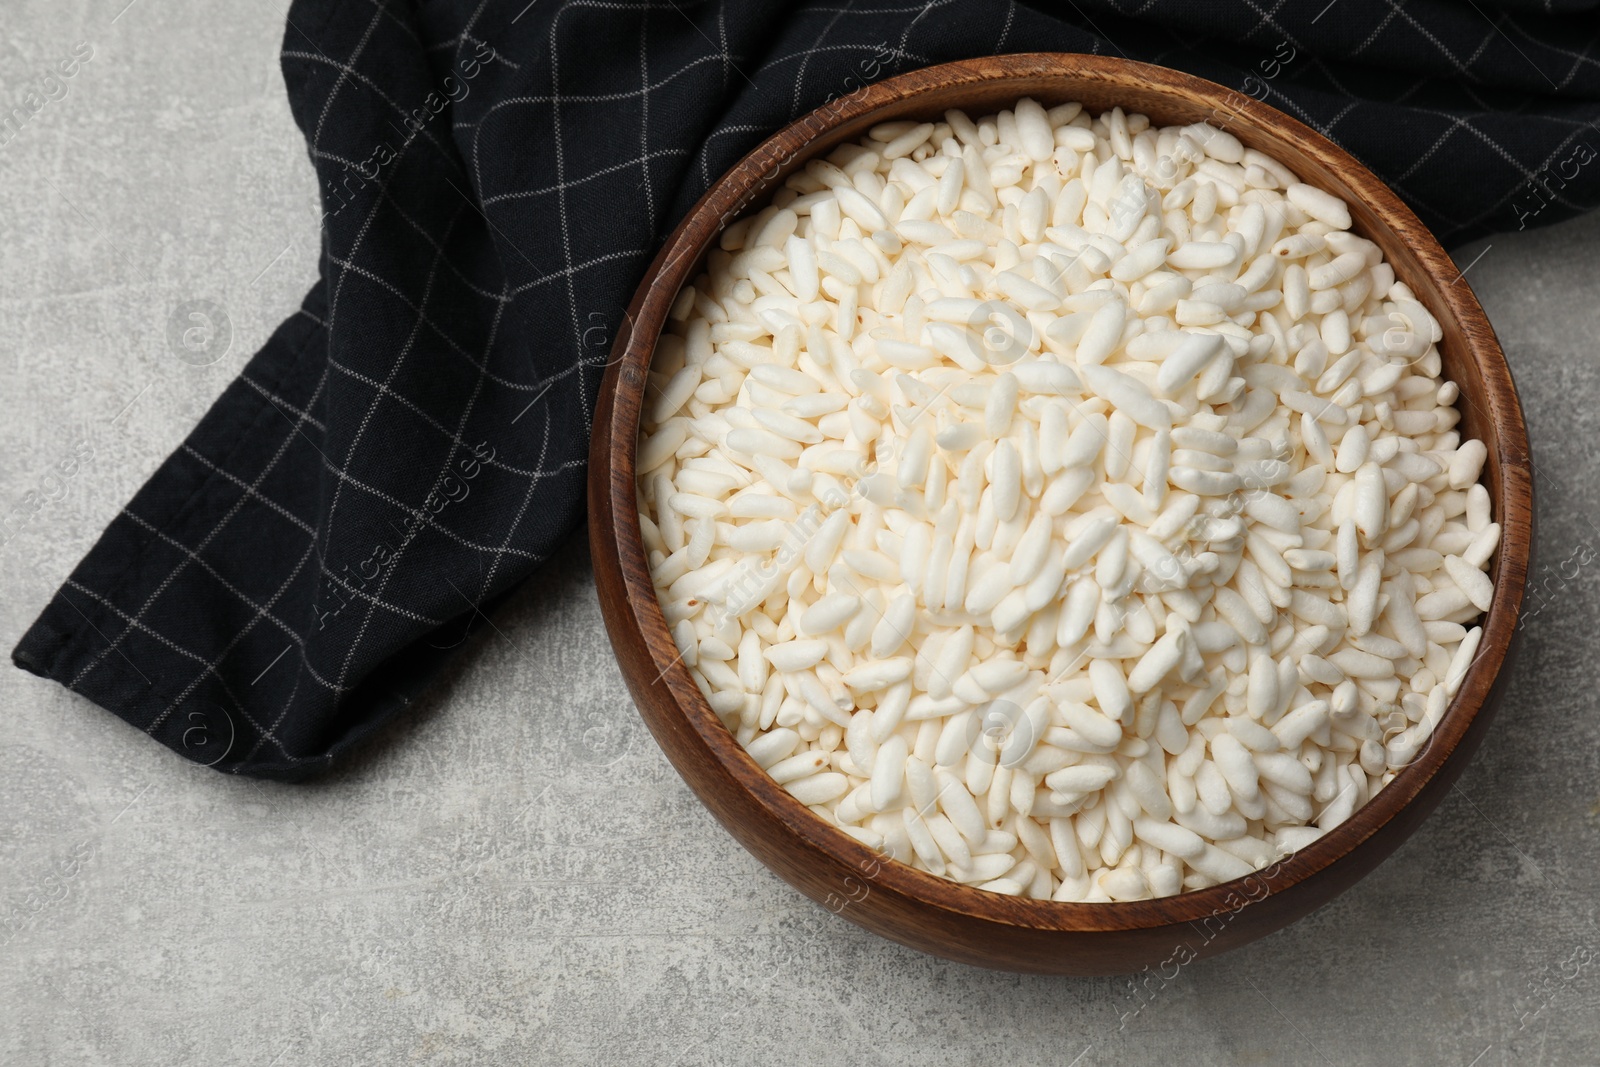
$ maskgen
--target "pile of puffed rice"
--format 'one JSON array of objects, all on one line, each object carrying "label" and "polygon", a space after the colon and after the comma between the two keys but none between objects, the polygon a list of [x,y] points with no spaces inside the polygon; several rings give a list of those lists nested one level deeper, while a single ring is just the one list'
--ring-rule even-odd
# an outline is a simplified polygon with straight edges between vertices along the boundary
[{"label": "pile of puffed rice", "polygon": [[693,679],[747,752],[796,798],[848,834],[918,868],[990,891],[1066,901],[1121,901],[1168,895],[1247,875],[1342,823],[1423,749],[1473,658],[1494,587],[1484,571],[1500,539],[1480,477],[1487,449],[1457,434],[1456,386],[1440,380],[1439,327],[1369,241],[1353,234],[1347,205],[1208,124],[1154,129],[1145,117],[1024,101],[992,118],[889,123],[792,175],[767,208],[727,228],[703,275],[680,294],[655,355],[637,459],[641,525],[664,615]]}]

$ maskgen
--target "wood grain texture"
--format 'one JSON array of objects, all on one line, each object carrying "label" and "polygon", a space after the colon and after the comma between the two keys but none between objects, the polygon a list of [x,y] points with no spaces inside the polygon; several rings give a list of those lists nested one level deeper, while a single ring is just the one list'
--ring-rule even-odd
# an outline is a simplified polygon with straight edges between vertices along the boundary
[{"label": "wood grain texture", "polygon": [[[1437,241],[1387,187],[1345,152],[1301,123],[1240,93],[1175,71],[1113,58],[1066,54],[1026,54],[963,61],[912,72],[833,101],[771,137],[714,184],[665,242],[629,307],[604,380],[594,422],[589,479],[589,531],[603,615],[627,684],[648,726],[676,768],[732,835],[789,883],[842,917],[908,946],[966,963],[1015,971],[1085,975],[1171,966],[1247,943],[1298,919],[1362,878],[1409,836],[1450,789],[1480,741],[1501,694],[1530,563],[1533,509],[1528,440],[1512,378],[1494,333],[1469,287]],[[1095,113],[1116,106],[1145,113],[1158,126],[1209,120],[1350,203],[1355,231],[1377,243],[1396,272],[1441,323],[1444,374],[1460,386],[1461,430],[1489,445],[1484,477],[1504,536],[1491,573],[1496,590],[1477,657],[1426,750],[1347,822],[1280,864],[1234,882],[1159,900],[1091,905],[1009,898],[962,886],[888,860],[821,821],[775,783],[748,757],[716,717],[679,660],[652,587],[636,509],[634,456],[648,365],[671,302],[696,271],[718,231],[764,199],[787,174],[884,120],[935,118],[954,106],[979,116],[1009,106],[1024,95],[1050,105],[1079,100]]]}]

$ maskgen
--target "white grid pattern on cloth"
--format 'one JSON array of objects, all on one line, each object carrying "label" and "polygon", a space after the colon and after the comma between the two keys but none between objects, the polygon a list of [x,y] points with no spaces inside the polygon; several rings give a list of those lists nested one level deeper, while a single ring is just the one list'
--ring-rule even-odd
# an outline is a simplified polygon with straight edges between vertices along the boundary
[{"label": "white grid pattern on cloth", "polygon": [[[417,315],[398,357],[394,360],[382,389],[373,392],[372,398],[357,425],[353,439],[348,443],[342,468],[348,470],[384,397],[384,393],[399,373],[413,350],[419,332],[426,317],[425,312],[450,235],[461,218],[463,209],[457,208],[453,218],[446,228],[439,252],[435,254],[421,297],[417,302]],[[341,476],[323,522],[323,547],[325,553],[333,538],[333,523],[344,488],[350,479]],[[349,648],[336,680],[341,686],[345,683],[350,661],[370,620],[370,608],[368,618],[363,620],[362,631]],[[364,236],[371,221],[370,216],[362,231]],[[455,454],[452,446],[446,465]],[[410,543],[400,545],[402,555]],[[373,214],[377,212],[379,204],[375,203]],[[345,281],[341,274],[340,285]]]},{"label": "white grid pattern on cloth", "polygon": [[[134,627],[142,626],[143,616],[171,583],[178,579],[187,563],[183,563],[163,578],[153,591],[148,594],[136,613],[125,618],[130,626],[80,669],[67,684],[69,688],[77,688],[88,673],[101,663],[110,652],[118,649],[123,636]],[[216,524],[197,550],[202,550],[221,533],[228,520],[234,517],[252,497],[258,495],[260,483],[288,448],[294,437],[290,433],[274,455],[273,462],[253,483],[249,484],[228,511],[222,521]],[[219,468],[214,468],[216,473],[232,481],[239,481],[237,477]],[[186,444],[183,449],[195,456],[200,455]],[[120,614],[126,615],[107,601],[107,607]],[[293,517],[286,509],[276,509],[286,516]]]},{"label": "white grid pattern on cloth", "polygon": [[[565,0],[526,7],[474,0],[297,2],[282,57],[318,181],[330,190],[399,137],[379,175],[359,171],[351,201],[329,193],[320,284],[107,534],[27,640],[29,662],[182,750],[167,722],[188,700],[218,697],[238,714],[246,736],[217,769],[290,776],[327,764],[351,739],[405,704],[441,656],[427,650],[426,637],[524,578],[579,519],[591,408],[607,341],[658,238],[703,188],[768,132],[861,82],[864,58],[888,58],[876,76],[1007,47],[1115,53],[1166,62],[1237,87],[1270,37],[1294,43],[1302,58],[1266,84],[1269,100],[1343,142],[1393,183],[1447,239],[1517,223],[1510,205],[1579,141],[1600,117],[1600,64],[1567,18],[1373,0],[1303,3],[1074,0],[1051,17],[1007,0],[792,4],[679,0]],[[1555,192],[1544,222],[1600,202],[1600,166]],[[208,604],[244,619],[215,634],[183,613]],[[424,103],[449,74],[469,90],[435,115]]]},{"label": "white grid pattern on cloth", "polygon": [[[247,607],[278,628],[304,654],[305,640],[298,630],[272,612],[270,604],[259,603],[247,593],[239,588],[193,549],[179,541],[166,531],[148,522],[128,509],[124,509],[122,514],[189,558],[198,567],[210,575],[215,581]],[[333,680],[325,678],[307,662],[304,666],[307,674],[328,690],[338,692],[343,690]],[[314,550],[314,546],[308,546],[308,553]]]},{"label": "white grid pattern on cloth", "polygon": [[[70,578],[64,586],[95,600],[106,611],[123,621],[130,629],[147,634],[159,643],[185,658],[193,660],[203,665],[203,674],[215,674],[214,666],[202,656],[186,648],[164,634],[123,610],[102,594]],[[217,676],[223,690],[233,703],[236,711],[264,737],[271,740],[282,750],[282,745],[256,722],[245,709],[245,705],[221,676]],[[157,723],[150,726],[148,732],[159,727]]]}]

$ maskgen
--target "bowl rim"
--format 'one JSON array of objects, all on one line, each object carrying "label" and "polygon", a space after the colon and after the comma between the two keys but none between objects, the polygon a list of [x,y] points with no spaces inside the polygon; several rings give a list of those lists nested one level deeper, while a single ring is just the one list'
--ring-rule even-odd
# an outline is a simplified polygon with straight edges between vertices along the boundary
[{"label": "bowl rim", "polygon": [[[590,520],[597,542],[616,547],[627,612],[607,622],[626,626],[646,649],[676,711],[726,773],[796,839],[870,875],[872,886],[960,916],[1044,931],[1076,933],[1142,930],[1203,920],[1259,898],[1252,882],[1274,895],[1305,882],[1344,859],[1401,813],[1448,762],[1491,694],[1516,633],[1531,549],[1533,516],[1532,478],[1526,427],[1508,365],[1487,317],[1450,257],[1406,204],[1351,154],[1294,118],[1238,91],[1177,70],[1120,58],[1072,53],[1015,53],[936,64],[876,82],[831,100],[765,139],[714,181],[667,237],[625,313],[601,389],[616,401],[594,425]],[[1495,590],[1477,653],[1423,752],[1349,818],[1302,849],[1237,879],[1164,897],[1128,902],[1058,902],[992,893],[927,873],[888,857],[829,824],[784,790],[748,755],[710,707],[681,660],[665,653],[674,648],[645,559],[635,493],[635,460],[647,370],[670,306],[722,229],[770,194],[805,147],[886,107],[937,92],[1040,77],[1144,89],[1210,108],[1224,130],[1234,118],[1246,119],[1339,175],[1385,228],[1403,235],[1422,273],[1455,279],[1443,288],[1443,304],[1465,339],[1459,362],[1474,367],[1486,394],[1484,421],[1494,427],[1490,463],[1499,470],[1499,488],[1490,499],[1503,532],[1491,573]],[[653,334],[639,329],[640,321],[660,321]]]}]

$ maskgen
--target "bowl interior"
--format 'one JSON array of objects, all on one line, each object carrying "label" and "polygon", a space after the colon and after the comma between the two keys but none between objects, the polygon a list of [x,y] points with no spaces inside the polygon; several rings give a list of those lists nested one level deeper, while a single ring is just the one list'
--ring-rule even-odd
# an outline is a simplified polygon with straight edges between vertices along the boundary
[{"label": "bowl interior", "polygon": [[857,140],[878,123],[898,119],[934,119],[954,107],[976,117],[1006,108],[1025,95],[1050,106],[1076,100],[1095,114],[1119,106],[1166,126],[1207,120],[1287,165],[1303,181],[1334,193],[1350,204],[1353,231],[1379,245],[1394,270],[1441,324],[1443,376],[1459,385],[1460,430],[1489,445],[1484,477],[1504,536],[1491,573],[1496,591],[1476,660],[1424,753],[1343,824],[1262,875],[1270,892],[1281,892],[1330,866],[1385,825],[1433,778],[1458,746],[1490,691],[1514,633],[1528,563],[1532,510],[1526,434],[1511,379],[1497,341],[1468,285],[1429,232],[1386,186],[1345,152],[1299,122],[1238,92],[1165,68],[1094,56],[1039,54],[966,61],[913,72],[832,101],[771,137],[713,186],[668,239],[629,310],[632,331],[618,340],[616,411],[611,427],[610,502],[631,614],[686,727],[698,733],[729,772],[795,835],[863,870],[874,867],[874,885],[936,907],[1041,929],[1083,931],[1145,928],[1204,919],[1236,893],[1237,881],[1151,901],[1119,904],[1056,903],[1005,897],[962,886],[886,859],[822,821],[779,787],[747,756],[710,708],[681,663],[662,616],[644,559],[634,492],[634,456],[646,371],[672,299],[700,271],[705,253],[723,227],[759,207],[789,174],[841,143]]}]

